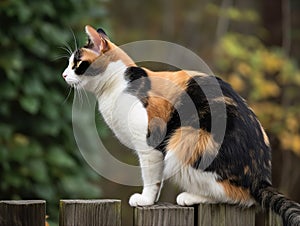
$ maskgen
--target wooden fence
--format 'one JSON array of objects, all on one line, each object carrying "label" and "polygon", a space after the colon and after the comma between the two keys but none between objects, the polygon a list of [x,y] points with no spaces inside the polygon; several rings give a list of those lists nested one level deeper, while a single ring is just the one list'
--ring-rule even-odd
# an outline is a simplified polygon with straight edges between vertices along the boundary
[{"label": "wooden fence", "polygon": [[[167,203],[162,203],[147,207],[139,207],[133,208],[133,215],[134,219],[133,226],[255,226],[255,217],[258,210],[254,208],[241,208],[233,205],[217,204],[213,205],[209,204],[198,205],[193,207],[184,207]],[[121,226],[121,200],[61,200],[60,205],[59,226]],[[0,226],[45,226],[46,204],[45,200],[30,200],[26,201],[0,201]],[[281,219],[270,211],[265,214],[265,226],[282,226]]]}]

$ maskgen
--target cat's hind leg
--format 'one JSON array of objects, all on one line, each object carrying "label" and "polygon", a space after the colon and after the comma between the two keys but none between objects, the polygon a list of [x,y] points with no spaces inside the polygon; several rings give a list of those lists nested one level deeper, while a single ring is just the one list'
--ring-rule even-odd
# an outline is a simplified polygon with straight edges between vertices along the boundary
[{"label": "cat's hind leg", "polygon": [[207,197],[186,192],[183,192],[179,194],[176,199],[178,205],[185,206],[190,206],[195,204],[208,203],[210,204],[217,203],[217,201],[212,199],[212,198]]}]

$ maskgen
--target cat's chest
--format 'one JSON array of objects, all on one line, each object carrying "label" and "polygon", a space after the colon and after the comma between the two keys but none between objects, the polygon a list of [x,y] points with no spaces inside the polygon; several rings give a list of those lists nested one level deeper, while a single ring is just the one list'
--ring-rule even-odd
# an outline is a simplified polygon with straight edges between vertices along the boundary
[{"label": "cat's chest", "polygon": [[140,100],[136,97],[125,92],[120,92],[119,94],[115,93],[108,96],[105,96],[99,99],[99,110],[107,124],[112,129],[114,133],[121,142],[128,147],[132,149],[142,149],[147,148],[147,144],[146,139],[148,124],[148,119],[147,112]]}]

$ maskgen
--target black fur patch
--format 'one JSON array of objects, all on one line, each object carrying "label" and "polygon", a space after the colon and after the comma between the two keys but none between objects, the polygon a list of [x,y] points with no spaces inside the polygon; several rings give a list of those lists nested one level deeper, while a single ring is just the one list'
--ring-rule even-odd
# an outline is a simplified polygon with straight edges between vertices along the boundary
[{"label": "black fur patch", "polygon": [[[81,61],[82,54],[82,50],[80,49],[79,49],[74,53],[74,57],[73,64],[74,64],[72,68],[78,76],[79,75],[83,75],[87,70],[90,66],[92,64],[88,61]],[[93,75],[93,73],[88,73],[85,75]]]},{"label": "black fur patch", "polygon": [[[227,120],[225,135],[218,154],[209,167],[204,171],[215,172],[220,176],[222,180],[228,179],[232,184],[248,188],[250,187],[252,182],[256,180],[262,180],[271,181],[271,167],[265,167],[271,159],[271,152],[270,147],[265,144],[262,131],[261,131],[259,123],[255,115],[240,96],[235,92],[229,84],[218,78],[218,82],[224,96],[233,101],[234,104],[230,104],[226,103],[226,119],[222,118],[222,117],[216,120]],[[197,168],[200,164],[201,158],[196,161],[193,167]],[[244,173],[244,168],[245,166],[249,167],[249,172]],[[218,103],[212,101],[213,105]],[[200,120],[201,127],[202,129],[202,121]],[[207,121],[206,124],[210,125]]]},{"label": "black fur patch", "polygon": [[[205,131],[210,132],[211,128],[211,114],[210,110],[209,101],[205,94],[201,87],[206,87],[210,87],[208,89],[214,93],[215,86],[211,85],[210,79],[214,79],[214,77],[208,76],[198,76],[190,79],[187,86],[186,93],[181,96],[180,101],[182,104],[175,108],[179,111],[181,123],[182,126],[191,126],[197,129],[201,128]],[[191,106],[196,109],[191,109]],[[199,84],[201,84],[200,88]]]},{"label": "black fur patch", "polygon": [[81,49],[79,49],[75,51],[74,55],[73,64],[74,62],[74,67],[73,70],[75,68],[79,61],[81,61],[82,53]]},{"label": "black fur patch", "polygon": [[[80,66],[76,67],[75,72],[77,75],[83,75],[87,70],[90,66],[90,62],[88,61],[83,61],[78,65]],[[92,73],[88,73],[85,75],[89,75]]]},{"label": "black fur patch", "polygon": [[107,36],[106,32],[101,28],[98,28],[97,31],[99,34],[105,34],[103,35]]},{"label": "black fur patch", "polygon": [[130,67],[128,68],[127,68],[124,74],[124,76],[125,80],[129,82],[127,90],[127,92],[139,98],[145,107],[147,106],[148,91],[151,89],[151,83],[146,72],[141,68],[139,67]]},{"label": "black fur patch", "polygon": [[[156,149],[160,151],[165,155],[166,153],[166,146],[168,145],[168,141],[176,129],[180,127],[181,123],[180,121],[180,117],[177,110],[174,108],[170,118],[166,126],[166,131],[160,131],[162,130],[158,127],[159,128],[153,128],[151,132],[151,137],[156,138],[156,140],[154,140],[151,142],[150,143],[148,139],[148,145],[155,147]],[[155,144],[155,146],[152,145]]]}]

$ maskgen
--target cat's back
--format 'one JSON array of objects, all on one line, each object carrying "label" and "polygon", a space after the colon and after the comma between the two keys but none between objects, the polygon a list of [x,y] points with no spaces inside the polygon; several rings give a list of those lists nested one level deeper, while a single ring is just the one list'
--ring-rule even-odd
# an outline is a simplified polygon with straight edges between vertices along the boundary
[{"label": "cat's back", "polygon": [[[258,172],[265,172],[261,176],[268,179],[270,178],[270,146],[265,132],[254,113],[241,96],[236,93],[228,83],[217,77],[194,71],[170,71],[154,72],[144,68],[144,79],[148,79],[148,87],[144,97],[144,105],[147,111],[148,117],[148,144],[165,153],[172,149],[179,146],[178,154],[182,160],[189,163],[192,167],[197,169],[200,165],[202,152],[206,150],[207,140],[215,137],[215,131],[212,130],[212,123],[215,122],[217,131],[219,125],[225,125],[224,138],[218,154],[215,160],[206,170],[216,172],[224,178],[228,178],[235,177],[246,168],[250,169],[247,173],[248,177],[256,177]],[[251,179],[243,182],[244,176],[239,178],[237,183],[249,186]],[[228,171],[228,163],[232,163],[234,167]],[[192,147],[193,153],[186,151],[188,146]],[[203,142],[199,140],[199,134],[201,134],[200,138],[205,138]],[[219,147],[216,143],[213,147]],[[139,86],[139,90],[143,89]]]}]

